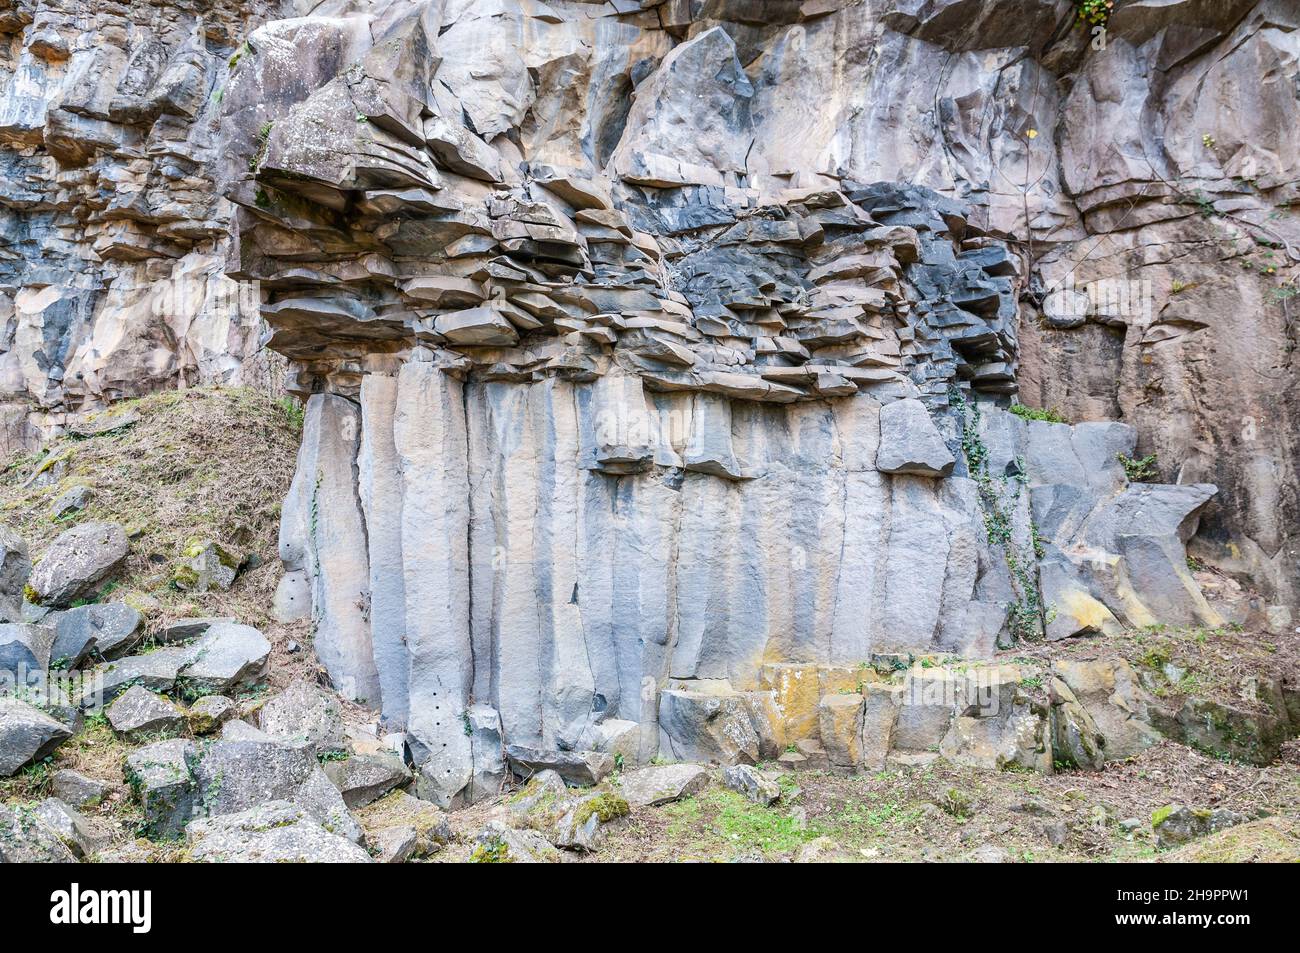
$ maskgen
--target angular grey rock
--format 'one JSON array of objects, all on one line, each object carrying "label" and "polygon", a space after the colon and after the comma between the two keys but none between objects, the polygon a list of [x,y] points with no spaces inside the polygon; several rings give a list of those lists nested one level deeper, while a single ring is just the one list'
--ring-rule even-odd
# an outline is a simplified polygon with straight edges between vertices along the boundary
[{"label": "angular grey rock", "polygon": [[58,632],[51,659],[67,659],[69,667],[76,668],[90,654],[96,654],[106,659],[119,658],[139,643],[141,617],[138,610],[122,601],[85,605],[50,613],[42,622],[54,626]]},{"label": "angular grey rock", "polygon": [[922,402],[913,397],[884,404],[880,411],[880,445],[876,458],[876,468],[885,473],[898,473],[943,478],[951,473],[955,465],[955,460]]},{"label": "angular grey rock", "polygon": [[765,807],[770,806],[781,798],[781,788],[776,782],[765,778],[755,767],[748,765],[741,764],[724,767],[722,777],[723,783],[729,788],[743,795],[755,803]]},{"label": "angular grey rock", "polygon": [[[405,853],[408,859],[424,858],[438,852],[453,840],[453,835],[447,815],[433,804],[411,796],[403,791],[395,791],[360,809],[357,816],[366,831],[368,840],[373,844],[378,842],[382,851],[386,849],[395,853]],[[414,843],[408,843],[408,836],[414,833]]]},{"label": "angular grey rock", "polygon": [[1068,685],[1060,677],[1052,677],[1048,686],[1051,709],[1052,753],[1054,763],[1073,766],[1087,770],[1100,770],[1106,759],[1106,739],[1088,711],[1079,701]]},{"label": "angular grey rock", "polygon": [[177,673],[177,684],[189,695],[224,694],[254,684],[264,673],[271,650],[270,644],[258,630],[250,626],[222,622],[211,625],[199,639],[184,649],[186,660]]},{"label": "angular grey rock", "polygon": [[1159,809],[1152,814],[1152,826],[1158,848],[1167,849],[1187,843],[1195,839],[1249,821],[1248,816],[1228,809],[1194,809],[1175,803]]},{"label": "angular grey rock", "polygon": [[38,604],[59,608],[65,607],[78,598],[91,596],[122,567],[129,553],[129,543],[121,527],[110,523],[86,523],[62,532],[50,546],[31,574],[28,584],[29,596]]},{"label": "angular grey rock", "polygon": [[339,790],[347,807],[354,810],[378,800],[394,789],[409,782],[412,776],[408,767],[395,755],[355,755],[341,761],[331,761],[324,765],[325,774]]},{"label": "angular grey rock", "polygon": [[196,783],[192,768],[198,751],[192,741],[177,738],[153,743],[137,749],[127,756],[123,769],[124,777],[141,806],[143,816],[142,833],[154,841],[180,837],[191,818],[204,810],[203,794]]},{"label": "angular grey rock", "polygon": [[63,843],[79,860],[89,860],[95,852],[112,839],[96,831],[86,819],[68,804],[56,797],[45,799],[33,808],[33,812]]},{"label": "angular grey rock", "polygon": [[233,585],[241,560],[227,548],[214,540],[206,539],[193,541],[188,545],[180,562],[172,572],[172,583],[183,591],[203,593],[213,589],[225,591]]},{"label": "angular grey rock", "polygon": [[76,863],[78,858],[56,833],[52,830],[30,809],[0,804],[0,863]]},{"label": "angular grey rock", "polygon": [[366,850],[347,839],[329,831],[312,815],[294,803],[282,800],[271,800],[239,812],[194,820],[186,830],[191,843],[189,854],[193,861],[207,863],[371,863],[372,859]]},{"label": "angular grey rock", "polygon": [[51,774],[51,790],[55,797],[78,809],[83,809],[96,806],[105,798],[112,788],[108,783],[92,778],[72,769],[60,769]]},{"label": "angular grey rock", "polygon": [[648,766],[622,775],[618,789],[619,793],[634,808],[658,806],[698,794],[707,786],[709,778],[707,769],[700,765],[692,764],[670,764]]},{"label": "angular grey rock", "polygon": [[58,521],[69,515],[83,510],[93,497],[93,491],[89,486],[79,485],[71,488],[58,496],[51,505],[49,511],[49,519]]},{"label": "angular grey rock", "polygon": [[9,777],[28,765],[40,761],[48,756],[72,735],[72,730],[41,710],[14,697],[0,695],[0,777]]},{"label": "angular grey rock", "polygon": [[106,712],[107,718],[114,731],[129,741],[159,740],[179,734],[184,730],[187,724],[186,714],[168,699],[158,695],[136,684],[127,689],[108,706]]},{"label": "angular grey rock", "polygon": [[233,617],[192,617],[173,620],[161,626],[153,635],[154,640],[160,644],[168,644],[189,641],[203,636],[214,625],[234,624],[238,621]]},{"label": "angular grey rock", "polygon": [[0,622],[23,622],[24,592],[32,567],[27,544],[20,534],[0,522]]},{"label": "angular grey rock", "polygon": [[236,705],[231,699],[220,695],[210,695],[199,698],[190,705],[188,716],[189,727],[194,734],[199,735],[210,734],[220,729],[222,725],[236,716]]},{"label": "angular grey rock", "polygon": [[338,699],[331,693],[310,681],[300,679],[291,684],[287,689],[267,700],[258,711],[259,727],[268,736],[287,743],[306,747],[308,751],[316,755],[334,755],[346,752],[341,709]]},{"label": "angular grey rock", "polygon": [[272,800],[292,801],[328,830],[357,843],[362,841],[362,830],[349,813],[341,795],[325,775],[313,754],[303,749],[271,740],[222,740],[213,743],[202,751],[194,767],[194,777],[198,790],[203,791],[203,806],[210,817],[233,814]]},{"label": "angular grey rock", "polygon": [[471,863],[558,863],[561,859],[559,851],[540,834],[534,831],[513,829],[498,821],[491,821],[475,837],[475,845],[468,858]]},{"label": "angular grey rock", "polygon": [[516,775],[526,778],[543,771],[553,770],[568,784],[578,786],[590,786],[600,783],[614,768],[614,758],[606,753],[586,751],[547,751],[520,745],[507,745],[506,752],[510,766]]},{"label": "angular grey rock", "polygon": [[555,847],[593,852],[597,850],[604,838],[606,826],[629,814],[629,803],[618,794],[606,791],[586,795],[573,800],[553,828],[550,838]]},{"label": "angular grey rock", "polygon": [[757,693],[716,692],[673,689],[660,692],[659,724],[665,747],[676,759],[696,762],[751,763],[776,758],[775,734],[770,712]]},{"label": "angular grey rock", "polygon": [[383,829],[374,834],[369,840],[375,852],[375,860],[380,863],[404,863],[414,858],[419,840],[419,835],[414,827],[402,825]]},{"label": "angular grey rock", "polygon": [[0,690],[11,691],[17,688],[42,688],[51,662],[51,654],[56,635],[55,630],[47,626],[21,623],[0,623]]}]

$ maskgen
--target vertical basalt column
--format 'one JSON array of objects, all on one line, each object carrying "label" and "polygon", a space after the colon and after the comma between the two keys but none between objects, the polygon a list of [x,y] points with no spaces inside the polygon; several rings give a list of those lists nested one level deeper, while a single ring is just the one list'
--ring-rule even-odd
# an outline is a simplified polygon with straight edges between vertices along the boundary
[{"label": "vertical basalt column", "polygon": [[402,544],[403,485],[401,465],[394,438],[394,424],[399,388],[397,376],[370,374],[363,379],[360,395],[362,434],[358,465],[361,499],[366,520],[370,581],[370,615],[374,660],[381,688],[383,720],[394,729],[404,728],[408,718],[410,665],[406,641],[406,604]]},{"label": "vertical basalt column", "polygon": [[406,642],[409,658],[409,699],[408,744],[420,771],[420,795],[447,807],[456,801],[473,774],[469,709],[474,670],[470,626],[468,443],[461,382],[429,363],[407,363],[400,371],[393,424],[394,446],[400,460],[402,487],[401,536]]},{"label": "vertical basalt column", "polygon": [[295,476],[283,508],[280,543],[281,558],[289,570],[305,569],[311,588],[315,627],[314,648],[336,687],[344,696],[376,708],[382,701],[374,660],[368,614],[370,575],[365,544],[366,529],[359,498],[356,467],[361,423],[359,410],[354,402],[333,394],[315,394],[308,400]]}]

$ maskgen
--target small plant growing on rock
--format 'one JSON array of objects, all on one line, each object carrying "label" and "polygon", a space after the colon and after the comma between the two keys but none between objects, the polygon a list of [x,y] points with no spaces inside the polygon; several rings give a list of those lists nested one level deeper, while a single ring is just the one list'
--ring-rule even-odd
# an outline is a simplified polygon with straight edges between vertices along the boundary
[{"label": "small plant growing on rock", "polygon": [[1116,457],[1123,467],[1127,478],[1131,482],[1146,482],[1154,479],[1158,476],[1157,465],[1157,454],[1153,453],[1141,458],[1131,458],[1122,453],[1117,453]]},{"label": "small plant growing on rock", "polygon": [[1011,413],[1025,420],[1034,420],[1055,423],[1069,423],[1064,416],[1054,409],[1031,408],[1017,402],[1008,409]]},{"label": "small plant growing on rock", "polygon": [[1114,0],[1076,0],[1077,16],[1080,21],[1093,26],[1106,26],[1114,6]]}]

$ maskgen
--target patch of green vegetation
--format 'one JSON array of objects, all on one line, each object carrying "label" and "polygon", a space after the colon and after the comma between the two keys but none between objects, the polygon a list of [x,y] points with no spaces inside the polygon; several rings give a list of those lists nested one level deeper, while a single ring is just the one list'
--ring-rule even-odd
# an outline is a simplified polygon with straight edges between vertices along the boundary
[{"label": "patch of green vegetation", "polygon": [[627,815],[630,810],[627,800],[609,792],[605,792],[586,799],[577,809],[575,813],[575,820],[578,825],[584,825],[594,814],[602,824]]},{"label": "patch of green vegetation", "polygon": [[1131,458],[1121,452],[1116,454],[1116,458],[1123,466],[1126,476],[1130,482],[1145,482],[1150,481],[1158,477],[1157,464],[1157,453],[1153,453],[1141,458]]},{"label": "patch of green vegetation", "polygon": [[510,854],[508,847],[504,840],[500,838],[491,838],[476,845],[467,861],[471,863],[513,863],[514,859]]},{"label": "patch of green vegetation", "polygon": [[1009,408],[1009,412],[1025,420],[1033,420],[1054,423],[1069,423],[1056,409],[1030,408],[1022,404],[1016,403]]}]

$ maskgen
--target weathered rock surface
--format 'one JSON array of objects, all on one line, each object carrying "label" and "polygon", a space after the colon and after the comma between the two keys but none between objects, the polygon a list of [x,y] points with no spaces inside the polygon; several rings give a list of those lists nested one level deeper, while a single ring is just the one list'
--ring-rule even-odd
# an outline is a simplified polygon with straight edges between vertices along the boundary
[{"label": "weathered rock surface", "polygon": [[329,831],[301,807],[284,800],[273,800],[239,812],[211,818],[198,819],[188,824],[187,833],[191,843],[189,854],[194,861],[212,863],[371,863],[372,859],[366,850],[347,839]]},{"label": "weathered rock surface", "polygon": [[57,833],[44,823],[34,811],[24,808],[13,808],[0,803],[0,863],[76,863],[78,858]]},{"label": "weathered rock surface", "polygon": [[110,785],[104,782],[87,776],[71,769],[59,769],[51,774],[51,790],[56,797],[75,808],[82,809],[94,806],[101,802],[111,789]]},{"label": "weathered rock surface", "polygon": [[123,602],[109,602],[79,606],[51,613],[42,620],[42,624],[53,626],[58,633],[52,652],[52,660],[63,660],[68,668],[77,668],[92,652],[108,660],[125,654],[137,645],[141,618],[138,610]]},{"label": "weathered rock surface", "polygon": [[468,858],[470,863],[555,863],[561,860],[560,852],[542,835],[532,830],[519,830],[511,828],[498,821],[492,821],[477,835],[475,845]]},{"label": "weathered rock surface", "polygon": [[0,677],[3,681],[4,690],[11,691],[16,688],[39,688],[50,665],[52,651],[56,636],[55,630],[47,626],[22,623],[0,623]]},{"label": "weathered rock surface", "polygon": [[192,741],[180,738],[156,742],[137,749],[127,756],[123,769],[124,776],[141,807],[143,815],[142,833],[152,839],[161,840],[179,837],[192,817],[202,810],[202,795],[196,785],[192,769],[198,751]]},{"label": "weathered rock surface", "polygon": [[26,541],[16,531],[4,524],[0,524],[0,622],[21,622],[25,590],[32,566]]},{"label": "weathered rock surface", "polygon": [[72,735],[72,730],[41,710],[14,697],[0,695],[0,777],[9,777],[26,766],[44,759]]},{"label": "weathered rock surface", "polygon": [[298,680],[282,692],[267,700],[259,710],[258,721],[260,729],[270,737],[295,745],[301,745],[316,756],[341,754],[346,751],[341,711],[337,697],[310,681]]},{"label": "weathered rock surface", "polygon": [[192,703],[187,714],[190,730],[197,735],[210,734],[220,729],[224,723],[235,717],[237,710],[235,703],[229,698],[219,695],[210,695],[199,698]]},{"label": "weathered rock surface", "polygon": [[56,538],[32,572],[27,585],[27,595],[33,602],[57,608],[66,607],[79,598],[93,595],[124,563],[129,552],[129,543],[121,526],[108,523],[84,523],[62,533]]},{"label": "weathered rock surface", "polygon": [[395,788],[411,781],[411,772],[397,755],[371,755],[355,755],[344,760],[327,762],[324,766],[325,774],[339,790],[348,808],[355,810],[383,797]]},{"label": "weathered rock surface", "polygon": [[694,764],[671,764],[650,766],[622,775],[618,790],[622,797],[633,807],[650,807],[663,805],[698,793],[707,785],[709,778],[706,768]]},{"label": "weathered rock surface", "polygon": [[168,699],[137,685],[126,690],[107,707],[106,716],[114,731],[129,741],[137,742],[144,739],[157,740],[181,733],[187,725],[186,713]]}]

